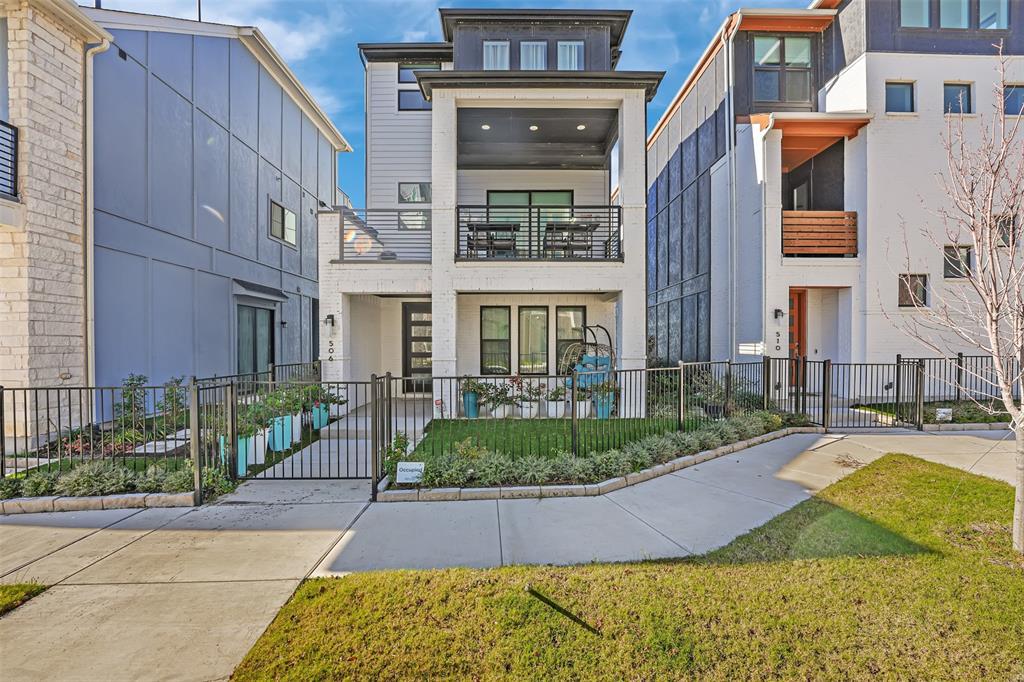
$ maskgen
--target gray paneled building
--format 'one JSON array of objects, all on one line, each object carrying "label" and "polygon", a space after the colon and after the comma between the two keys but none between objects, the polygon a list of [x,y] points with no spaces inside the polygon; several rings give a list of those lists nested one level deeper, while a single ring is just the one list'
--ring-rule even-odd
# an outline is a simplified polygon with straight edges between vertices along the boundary
[{"label": "gray paneled building", "polygon": [[337,180],[336,152],[349,150],[348,144],[257,29],[102,10],[84,11],[113,35],[114,43],[94,60],[94,146],[93,269],[93,381],[98,385],[114,385],[132,371],[158,382],[174,375],[210,375],[263,370],[268,363],[306,362],[317,358],[317,210],[335,204]]}]

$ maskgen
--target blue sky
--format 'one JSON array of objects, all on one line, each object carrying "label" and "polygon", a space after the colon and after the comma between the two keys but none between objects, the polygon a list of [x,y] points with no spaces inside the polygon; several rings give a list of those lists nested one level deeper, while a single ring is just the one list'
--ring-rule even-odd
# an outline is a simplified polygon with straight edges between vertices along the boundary
[{"label": "blue sky", "polygon": [[[653,126],[728,13],[742,6],[806,7],[807,0],[640,0],[625,2],[602,0],[523,2],[515,0],[455,0],[438,4],[437,0],[202,0],[203,20],[259,27],[277,49],[356,150],[340,156],[339,183],[357,206],[362,206],[364,193],[363,170],[363,68],[355,45],[360,42],[431,41],[441,40],[437,7],[475,7],[630,8],[635,10],[624,40],[620,70],[659,70],[667,72],[656,98],[649,106],[649,123]],[[120,9],[196,19],[196,0],[101,0],[104,9]]]}]

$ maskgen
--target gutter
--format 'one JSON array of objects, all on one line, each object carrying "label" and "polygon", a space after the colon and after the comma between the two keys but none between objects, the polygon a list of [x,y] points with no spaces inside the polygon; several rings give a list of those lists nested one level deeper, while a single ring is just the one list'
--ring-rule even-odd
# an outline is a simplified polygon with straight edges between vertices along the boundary
[{"label": "gutter", "polygon": [[726,118],[728,122],[727,138],[727,160],[729,171],[729,265],[729,306],[730,310],[729,341],[729,357],[733,358],[737,347],[736,328],[738,313],[737,309],[736,254],[737,243],[736,226],[736,174],[735,141],[734,65],[733,61],[734,37],[742,20],[742,9],[730,17],[731,25],[723,28],[722,41],[725,46],[725,60],[727,96],[726,105]]},{"label": "gutter", "polygon": [[84,52],[83,73],[83,96],[85,111],[85,119],[82,133],[83,151],[83,257],[84,317],[83,324],[85,374],[87,385],[96,386],[94,347],[95,349],[94,300],[94,269],[92,265],[94,258],[94,155],[93,134],[94,122],[93,69],[95,55],[107,51],[112,43],[109,38],[103,38],[100,43],[87,46]]},{"label": "gutter", "polygon": [[767,124],[761,131],[761,143],[762,147],[761,162],[765,165],[763,179],[761,183],[762,253],[762,334],[766,349],[768,344],[767,331],[767,247],[766,241],[767,229],[766,193],[767,175],[768,171],[766,163],[766,146],[767,134],[775,126],[775,113],[768,115]]}]

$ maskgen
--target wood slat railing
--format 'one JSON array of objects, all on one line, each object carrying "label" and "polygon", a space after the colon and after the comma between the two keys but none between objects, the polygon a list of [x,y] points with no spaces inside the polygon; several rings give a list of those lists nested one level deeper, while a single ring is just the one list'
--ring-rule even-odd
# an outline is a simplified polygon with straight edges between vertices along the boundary
[{"label": "wood slat railing", "polygon": [[857,213],[852,211],[782,211],[782,250],[784,256],[802,256],[807,255],[844,257],[857,255]]}]

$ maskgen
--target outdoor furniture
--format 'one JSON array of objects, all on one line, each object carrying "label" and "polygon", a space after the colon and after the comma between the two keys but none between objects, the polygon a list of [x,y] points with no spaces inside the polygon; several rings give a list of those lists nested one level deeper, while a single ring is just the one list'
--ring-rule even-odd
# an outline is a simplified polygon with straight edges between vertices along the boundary
[{"label": "outdoor furniture", "polygon": [[499,255],[510,258],[515,256],[516,248],[516,234],[520,231],[519,223],[489,223],[468,223],[466,227],[467,231],[467,253],[471,253],[478,257],[494,257]]},{"label": "outdoor furniture", "polygon": [[543,243],[543,249],[545,256],[560,254],[563,258],[568,258],[588,255],[592,252],[594,240],[594,233],[600,225],[595,222],[547,222]]}]

